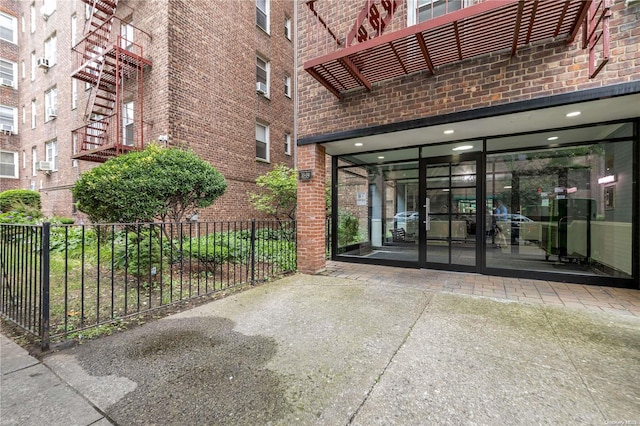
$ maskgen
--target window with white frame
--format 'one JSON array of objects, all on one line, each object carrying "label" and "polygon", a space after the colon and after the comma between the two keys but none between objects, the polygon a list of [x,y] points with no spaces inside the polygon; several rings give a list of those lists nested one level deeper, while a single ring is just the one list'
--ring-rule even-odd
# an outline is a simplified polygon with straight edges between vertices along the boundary
[{"label": "window with white frame", "polygon": [[56,8],[56,0],[43,0],[43,5],[41,11],[41,12],[45,18],[46,19],[55,12]]},{"label": "window with white frame", "polygon": [[5,178],[18,178],[18,164],[19,158],[17,152],[7,151],[0,151],[0,177]]},{"label": "window with white frame", "polygon": [[121,48],[129,51],[133,51],[134,39],[134,26],[130,23],[121,23]]},{"label": "window with white frame", "polygon": [[284,26],[284,33],[285,37],[289,40],[291,40],[291,18],[287,17],[285,17]]},{"label": "window with white frame", "polygon": [[285,133],[284,136],[284,153],[287,155],[291,155],[291,136],[289,133]]},{"label": "window with white frame", "polygon": [[270,7],[269,0],[256,0],[256,22],[257,26],[264,30],[265,32],[269,33],[269,9]]},{"label": "window with white frame", "polygon": [[269,126],[260,123],[256,123],[256,159],[262,161],[269,162]]},{"label": "window with white frame", "polygon": [[37,118],[37,108],[36,101],[34,98],[31,102],[31,128],[34,129],[36,128]]},{"label": "window with white frame", "polygon": [[32,34],[35,33],[36,29],[36,10],[35,3],[32,3],[30,7],[30,31]]},{"label": "window with white frame", "polygon": [[12,62],[5,59],[0,59],[0,85],[15,88],[17,87],[17,63]]},{"label": "window with white frame", "polygon": [[91,4],[86,3],[85,6],[85,19],[88,20],[90,19],[93,11],[93,7],[89,5]]},{"label": "window with white frame", "polygon": [[23,13],[21,16],[21,32],[24,33],[26,29],[26,23],[25,18]]},{"label": "window with white frame", "polygon": [[55,33],[53,35],[46,39],[44,43],[44,56],[48,61],[50,67],[56,64],[57,60],[57,38]]},{"label": "window with white frame", "polygon": [[14,44],[17,44],[17,18],[13,16],[0,12],[0,39],[7,41]]},{"label": "window with white frame", "polygon": [[17,108],[13,107],[5,106],[0,106],[0,131],[9,133],[17,133]]},{"label": "window with white frame", "polygon": [[[72,132],[72,150],[74,155],[77,154],[78,150],[78,134],[74,132],[73,134]],[[77,168],[78,166],[78,161],[77,159],[73,159],[72,164],[72,166]]]},{"label": "window with white frame", "polygon": [[134,101],[124,103],[123,107],[122,116],[123,140],[123,144],[129,146],[134,146],[134,139],[135,135],[134,130]]},{"label": "window with white frame", "polygon": [[35,79],[37,64],[37,60],[35,51],[33,51],[30,56],[31,60],[30,78],[33,82]]},{"label": "window with white frame", "polygon": [[74,47],[77,43],[77,16],[78,15],[74,14],[71,17],[71,46]]},{"label": "window with white frame", "polygon": [[257,55],[256,62],[256,88],[257,92],[263,95],[268,97],[269,95],[270,63],[266,60]]},{"label": "window with white frame", "polygon": [[78,106],[78,80],[74,78],[71,79],[72,89],[72,109],[76,109]]},{"label": "window with white frame", "polygon": [[291,78],[289,75],[285,75],[284,80],[284,92],[287,97],[291,98]]},{"label": "window with white frame", "polygon": [[57,164],[58,154],[57,141],[53,140],[45,144],[45,161],[52,163],[52,171],[58,171],[58,162]]},{"label": "window with white frame", "polygon": [[45,122],[49,121],[57,117],[57,88],[53,87],[45,92]]},{"label": "window with white frame", "polygon": [[32,176],[34,176],[34,178],[37,174],[37,150],[34,146],[32,149]]},{"label": "window with white frame", "polygon": [[407,0],[407,15],[408,25],[414,25],[454,11],[465,7],[465,0]]}]

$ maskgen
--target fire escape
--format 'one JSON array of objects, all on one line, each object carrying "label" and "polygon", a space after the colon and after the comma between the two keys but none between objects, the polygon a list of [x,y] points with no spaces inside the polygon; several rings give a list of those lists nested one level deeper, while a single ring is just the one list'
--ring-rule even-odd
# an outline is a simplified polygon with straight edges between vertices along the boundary
[{"label": "fire escape", "polygon": [[143,99],[144,71],[152,62],[143,56],[150,40],[150,35],[115,16],[119,0],[82,0],[87,6],[88,18],[83,39],[72,48],[75,64],[72,76],[90,88],[83,118],[85,124],[73,131],[74,152],[71,158],[102,163],[112,157],[134,150],[142,149],[144,144]]}]

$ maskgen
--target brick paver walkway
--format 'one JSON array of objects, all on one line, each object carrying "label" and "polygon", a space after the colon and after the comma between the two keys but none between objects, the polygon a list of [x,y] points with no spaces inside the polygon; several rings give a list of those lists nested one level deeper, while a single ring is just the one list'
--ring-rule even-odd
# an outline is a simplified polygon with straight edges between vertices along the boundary
[{"label": "brick paver walkway", "polygon": [[640,316],[640,290],[625,289],[587,285],[562,283],[539,280],[512,278],[433,270],[401,268],[376,265],[357,264],[332,261],[328,261],[326,270],[323,275],[366,281],[372,281],[394,285],[412,285],[421,287],[431,291],[474,295],[532,303],[562,306],[629,315]]}]

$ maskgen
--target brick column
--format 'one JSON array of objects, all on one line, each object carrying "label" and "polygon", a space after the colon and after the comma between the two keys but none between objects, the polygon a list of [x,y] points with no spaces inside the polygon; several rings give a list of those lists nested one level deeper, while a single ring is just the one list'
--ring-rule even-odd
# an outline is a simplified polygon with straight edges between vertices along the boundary
[{"label": "brick column", "polygon": [[298,182],[297,203],[297,235],[298,271],[303,273],[314,274],[325,269],[326,265],[325,250],[326,227],[325,220],[325,182],[326,178],[325,159],[325,147],[314,144],[298,146],[297,157],[297,170],[312,170],[312,180]]}]

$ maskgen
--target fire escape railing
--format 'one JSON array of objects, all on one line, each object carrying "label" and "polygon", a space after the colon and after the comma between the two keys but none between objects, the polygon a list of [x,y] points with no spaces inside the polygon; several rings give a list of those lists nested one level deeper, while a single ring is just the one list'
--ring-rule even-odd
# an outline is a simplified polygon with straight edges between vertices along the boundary
[{"label": "fire escape railing", "polygon": [[[90,89],[83,117],[85,124],[73,131],[73,137],[77,144],[72,157],[76,159],[103,162],[110,158],[135,149],[141,149],[144,144],[145,123],[143,121],[143,92],[144,68],[151,65],[151,61],[145,57],[151,38],[149,34],[115,16],[117,4],[117,0],[82,0],[92,6],[91,20],[88,27],[89,31],[73,48],[74,66],[72,77],[87,84]],[[132,102],[136,110],[126,111],[125,102]]]}]

